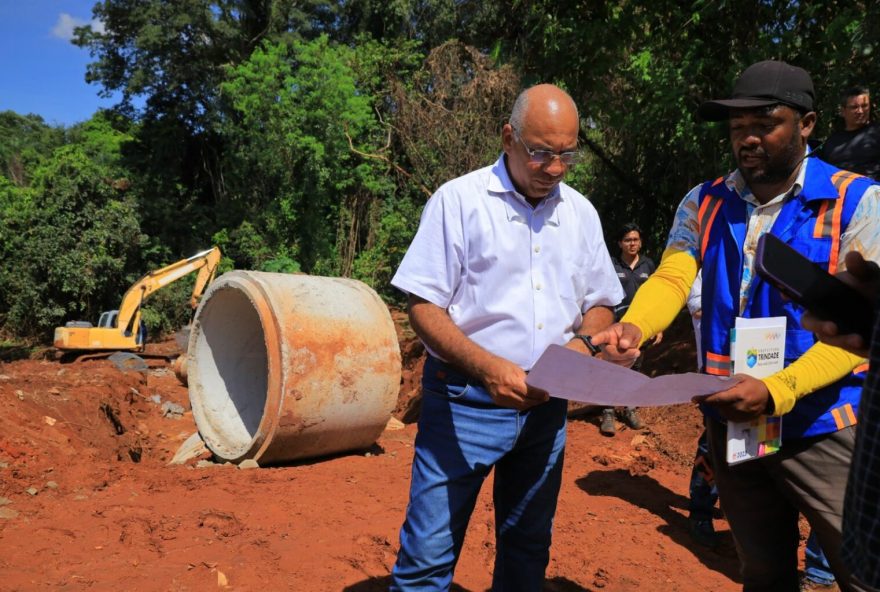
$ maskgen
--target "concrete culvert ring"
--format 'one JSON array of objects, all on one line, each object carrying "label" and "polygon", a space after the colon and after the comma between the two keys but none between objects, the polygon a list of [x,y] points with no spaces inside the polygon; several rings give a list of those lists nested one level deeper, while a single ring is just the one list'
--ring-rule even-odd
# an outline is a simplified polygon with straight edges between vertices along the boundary
[{"label": "concrete culvert ring", "polygon": [[268,357],[265,334],[257,309],[245,290],[229,287],[211,292],[211,298],[206,298],[191,336],[187,369],[192,407],[201,434],[211,450],[222,458],[231,460],[246,456],[254,445],[264,416],[268,384]]},{"label": "concrete culvert ring", "polygon": [[387,307],[373,290],[361,282],[346,279],[235,270],[215,280],[203,298],[195,316],[187,354],[188,385],[194,418],[205,443],[219,458],[236,462],[249,458],[269,464],[370,447],[383,430],[397,401],[401,372],[401,358],[394,325]]}]

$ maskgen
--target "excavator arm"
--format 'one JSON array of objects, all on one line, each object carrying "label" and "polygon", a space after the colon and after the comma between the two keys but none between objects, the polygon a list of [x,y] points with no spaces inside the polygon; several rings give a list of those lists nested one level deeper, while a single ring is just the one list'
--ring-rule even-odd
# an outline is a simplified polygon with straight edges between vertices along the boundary
[{"label": "excavator arm", "polygon": [[105,326],[92,327],[89,323],[70,323],[65,327],[60,327],[55,330],[55,347],[66,350],[107,350],[111,349],[130,350],[142,348],[143,344],[138,342],[137,335],[142,304],[150,294],[197,270],[199,271],[190,300],[191,307],[195,309],[206,287],[214,278],[221,256],[219,248],[214,247],[144,275],[126,291],[115,318],[115,323],[109,323]]},{"label": "excavator arm", "polygon": [[146,274],[131,286],[124,295],[119,310],[117,321],[117,327],[129,334],[135,332],[141,306],[146,297],[158,290],[198,269],[199,273],[190,301],[191,308],[195,308],[198,304],[199,299],[208,283],[213,279],[221,256],[219,247],[215,247]]}]

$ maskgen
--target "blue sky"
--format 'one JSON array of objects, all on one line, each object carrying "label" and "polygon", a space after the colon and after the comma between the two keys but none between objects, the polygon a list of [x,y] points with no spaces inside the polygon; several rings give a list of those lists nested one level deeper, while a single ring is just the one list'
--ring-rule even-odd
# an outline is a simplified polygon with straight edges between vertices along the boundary
[{"label": "blue sky", "polygon": [[85,67],[91,60],[88,51],[74,46],[70,41],[73,27],[91,22],[94,0],[0,0],[0,111],[12,110],[22,114],[33,113],[40,115],[50,124],[70,125],[87,119],[100,107],[108,107],[116,102],[111,99],[102,99],[98,96],[99,86],[85,83]]}]

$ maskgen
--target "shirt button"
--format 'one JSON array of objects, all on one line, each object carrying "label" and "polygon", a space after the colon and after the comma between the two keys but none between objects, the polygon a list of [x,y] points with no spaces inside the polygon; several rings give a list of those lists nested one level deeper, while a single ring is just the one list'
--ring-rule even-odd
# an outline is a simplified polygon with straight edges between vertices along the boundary
[{"label": "shirt button", "polygon": [[537,329],[540,330],[542,330],[544,326],[543,323],[538,323],[537,325]]},{"label": "shirt button", "polygon": [[539,246],[535,246],[534,248],[534,252],[536,253],[540,253],[541,249],[541,247]]},{"label": "shirt button", "polygon": [[542,291],[542,284],[538,283],[537,285],[536,283],[536,290],[540,291],[541,289]]}]

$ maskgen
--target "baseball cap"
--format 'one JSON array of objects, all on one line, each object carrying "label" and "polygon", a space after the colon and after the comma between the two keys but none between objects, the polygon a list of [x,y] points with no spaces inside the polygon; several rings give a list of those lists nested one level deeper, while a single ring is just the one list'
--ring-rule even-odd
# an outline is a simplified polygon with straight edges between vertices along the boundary
[{"label": "baseball cap", "polygon": [[809,74],[803,69],[781,61],[767,60],[752,65],[745,69],[735,83],[730,99],[705,101],[698,109],[698,116],[707,121],[720,121],[728,119],[730,108],[758,108],[781,103],[804,111],[812,111],[815,97],[813,84]]}]

